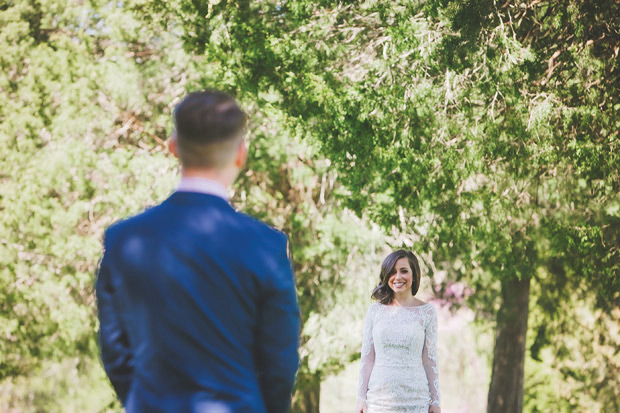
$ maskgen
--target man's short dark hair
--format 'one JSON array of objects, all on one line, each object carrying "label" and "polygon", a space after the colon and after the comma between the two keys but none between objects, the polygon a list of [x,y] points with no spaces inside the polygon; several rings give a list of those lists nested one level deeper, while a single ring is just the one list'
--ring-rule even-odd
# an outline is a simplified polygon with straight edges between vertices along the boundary
[{"label": "man's short dark hair", "polygon": [[174,114],[175,132],[178,145],[179,156],[184,167],[196,167],[209,168],[218,167],[227,162],[242,138],[246,123],[246,116],[232,96],[219,91],[209,90],[191,93],[180,102],[175,109]]}]

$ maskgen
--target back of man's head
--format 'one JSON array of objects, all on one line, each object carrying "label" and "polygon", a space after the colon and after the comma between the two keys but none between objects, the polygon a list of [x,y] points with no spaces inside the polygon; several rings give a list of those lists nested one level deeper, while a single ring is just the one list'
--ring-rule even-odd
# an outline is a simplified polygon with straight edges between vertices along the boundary
[{"label": "back of man's head", "polygon": [[231,96],[220,91],[204,91],[191,93],[178,104],[174,112],[175,133],[178,146],[178,155],[184,168],[192,168],[215,169],[226,166],[234,156],[237,148],[243,138],[246,121],[246,116]]}]

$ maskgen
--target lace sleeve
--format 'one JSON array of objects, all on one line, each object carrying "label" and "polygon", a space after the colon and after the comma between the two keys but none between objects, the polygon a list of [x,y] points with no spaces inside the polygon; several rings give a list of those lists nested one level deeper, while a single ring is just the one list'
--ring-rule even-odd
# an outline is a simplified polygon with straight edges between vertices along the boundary
[{"label": "lace sleeve", "polygon": [[368,388],[369,379],[375,362],[375,352],[372,334],[373,322],[373,309],[374,305],[372,305],[367,312],[364,327],[361,352],[360,371],[358,393],[358,400],[366,401],[366,395]]},{"label": "lace sleeve", "polygon": [[434,307],[433,307],[425,327],[425,341],[422,356],[423,365],[427,376],[431,398],[431,405],[440,405],[440,398],[438,372],[437,340],[438,330],[437,312]]}]

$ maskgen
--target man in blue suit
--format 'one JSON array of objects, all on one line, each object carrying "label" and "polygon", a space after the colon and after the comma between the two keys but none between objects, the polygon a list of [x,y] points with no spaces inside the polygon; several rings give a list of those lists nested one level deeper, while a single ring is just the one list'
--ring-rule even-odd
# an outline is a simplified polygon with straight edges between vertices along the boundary
[{"label": "man in blue suit", "polygon": [[246,160],[247,150],[243,139],[246,117],[233,98],[216,90],[189,94],[174,111],[175,130],[169,148],[181,160],[182,178],[176,191],[161,204],[112,226],[106,231],[102,258],[96,283],[102,360],[112,384],[127,412],[266,413],[288,412],[298,361],[299,312],[285,235],[250,217],[235,211],[227,200],[227,187],[232,184]]}]

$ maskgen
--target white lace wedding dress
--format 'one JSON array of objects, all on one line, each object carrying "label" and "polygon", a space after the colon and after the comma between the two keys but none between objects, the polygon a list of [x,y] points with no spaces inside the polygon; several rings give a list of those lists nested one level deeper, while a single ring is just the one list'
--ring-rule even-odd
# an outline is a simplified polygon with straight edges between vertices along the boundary
[{"label": "white lace wedding dress", "polygon": [[430,303],[414,307],[398,307],[374,303],[369,308],[366,316],[361,353],[361,363],[358,398],[366,401],[369,413],[390,413],[395,412],[418,413],[428,413],[429,405],[439,405],[440,401],[438,377],[437,336],[437,312]]}]

